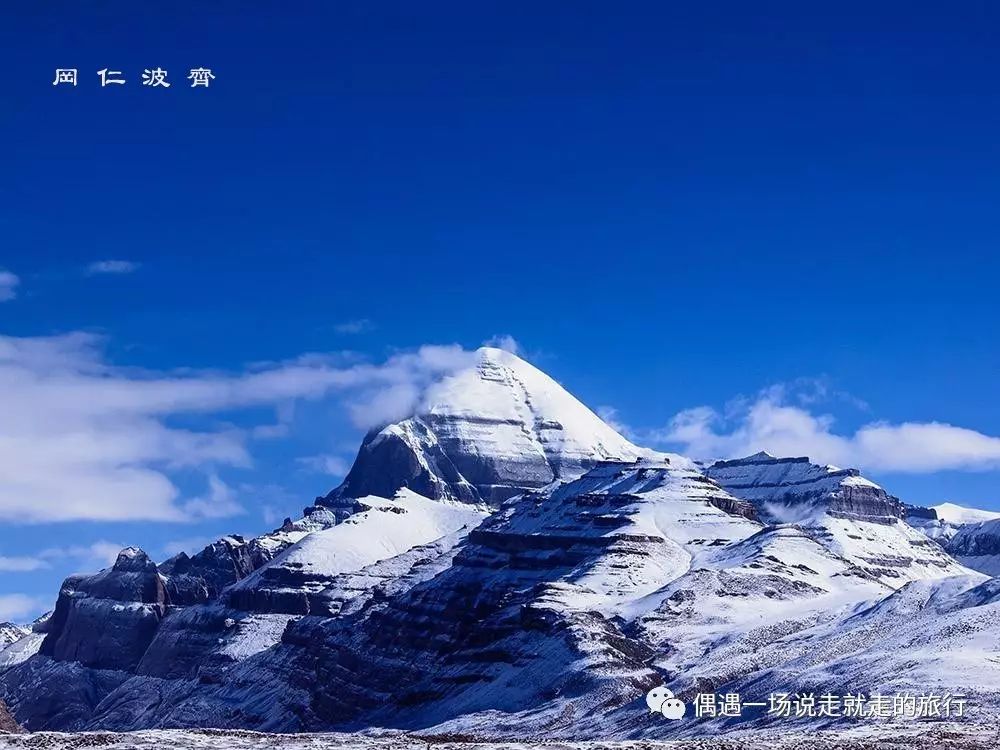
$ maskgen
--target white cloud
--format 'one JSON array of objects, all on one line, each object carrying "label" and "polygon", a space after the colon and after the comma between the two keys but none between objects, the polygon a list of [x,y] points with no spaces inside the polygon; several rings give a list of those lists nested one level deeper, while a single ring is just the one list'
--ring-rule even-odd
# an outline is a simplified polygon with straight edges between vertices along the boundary
[{"label": "white cloud", "polygon": [[38,598],[22,594],[10,594],[0,595],[0,622],[24,622],[43,611],[45,607],[44,601]]},{"label": "white cloud", "polygon": [[358,427],[368,429],[402,419],[414,413],[418,408],[428,388],[443,377],[466,367],[472,366],[476,361],[475,353],[456,346],[425,346],[412,353],[399,354],[392,357],[380,368],[370,372],[371,379],[366,383],[360,378],[351,395],[345,402],[351,420]]},{"label": "white cloud", "polygon": [[518,341],[512,336],[508,334],[496,335],[484,342],[484,346],[494,347],[515,354],[520,354],[523,350]]},{"label": "white cloud", "polygon": [[0,268],[0,302],[9,301],[15,299],[17,295],[17,289],[20,283],[20,278],[13,273]]},{"label": "white cloud", "polygon": [[102,274],[126,274],[134,272],[140,267],[140,263],[124,260],[103,260],[90,263],[87,267],[87,273],[91,275]]},{"label": "white cloud", "polygon": [[105,540],[100,540],[87,545],[74,545],[66,547],[54,547],[43,550],[39,553],[39,557],[47,561],[70,561],[76,566],[79,572],[89,572],[94,569],[108,567],[114,564],[120,551],[128,545]]},{"label": "white cloud", "polygon": [[240,514],[245,511],[236,499],[236,492],[217,476],[213,474],[209,476],[209,489],[206,495],[194,498],[184,503],[183,508],[185,515],[194,520],[210,518],[225,518]]},{"label": "white cloud", "polygon": [[311,456],[301,457],[296,460],[311,471],[336,477],[342,477],[346,475],[350,468],[350,462],[346,459],[340,456],[331,454],[322,454]]},{"label": "white cloud", "polygon": [[[254,431],[231,428],[199,429],[176,426],[177,418],[261,406],[276,407],[280,426],[291,420],[292,402],[339,393],[356,425],[365,429],[412,413],[429,384],[475,361],[473,353],[456,346],[426,346],[393,355],[379,365],[328,355],[305,355],[294,360],[261,364],[235,374],[193,371],[155,372],[117,367],[106,361],[101,337],[77,332],[59,336],[28,338],[0,337],[0,519],[10,522],[39,522],[81,520],[131,520],[182,521],[235,514],[239,508],[232,490],[217,476],[220,467],[249,467],[252,462],[245,444]],[[194,469],[211,478],[209,492],[203,497],[184,498],[171,477],[177,469]]]},{"label": "white cloud", "polygon": [[355,425],[364,427],[381,425],[397,421],[413,413],[420,401],[423,389],[419,383],[402,382],[382,388],[373,389],[372,392],[347,405],[350,416]]},{"label": "white cloud", "polygon": [[31,572],[49,567],[47,562],[37,557],[14,557],[0,556],[0,572]]},{"label": "white cloud", "polygon": [[360,334],[370,332],[376,328],[374,322],[366,318],[345,321],[335,325],[334,330],[338,333],[348,335]]},{"label": "white cloud", "polygon": [[677,445],[688,455],[704,459],[740,457],[764,450],[779,456],[808,456],[817,462],[891,472],[928,473],[945,470],[986,470],[1000,467],[1000,438],[969,429],[938,422],[893,424],[872,421],[852,433],[837,433],[833,416],[813,413],[800,404],[791,405],[788,390],[779,386],[764,391],[753,401],[739,400],[730,405],[725,416],[711,407],[701,406],[678,413],[666,428],[652,433],[653,442]]}]

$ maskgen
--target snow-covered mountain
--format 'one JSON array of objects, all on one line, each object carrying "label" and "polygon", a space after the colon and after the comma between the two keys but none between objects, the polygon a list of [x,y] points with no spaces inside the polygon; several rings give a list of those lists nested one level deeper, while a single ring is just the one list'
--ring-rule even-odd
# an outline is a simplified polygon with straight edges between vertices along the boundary
[{"label": "snow-covered mountain", "polygon": [[[680,695],[785,679],[797,668],[813,683],[844,682],[823,673],[850,674],[854,691],[898,684],[922,655],[920,678],[985,657],[974,683],[991,695],[1000,691],[987,650],[1000,634],[990,586],[906,522],[914,510],[857,472],[762,454],[706,466],[632,445],[543,373],[506,351],[483,349],[474,366],[437,384],[413,416],[369,433],[345,482],[275,530],[258,538],[225,537],[194,556],[181,554],[157,566],[142,550],[124,549],[113,567],[92,576],[72,576],[64,584],[38,654],[0,668],[0,696],[28,729],[127,729],[210,726],[280,731],[393,727],[505,737],[658,736],[686,730],[652,718],[641,696],[663,681]],[[949,644],[947,657],[920,649],[921,626]],[[908,640],[894,646],[873,637],[906,631]],[[936,628],[934,613],[948,619],[948,629]]]},{"label": "snow-covered mountain", "polygon": [[931,507],[936,513],[938,518],[947,523],[957,526],[980,523],[1000,518],[1000,512],[983,510],[960,505],[948,501]]},{"label": "snow-covered mountain", "polygon": [[369,433],[345,482],[320,503],[337,508],[342,500],[369,495],[389,497],[402,485],[432,499],[444,498],[494,504],[522,490],[542,487],[558,479],[571,479],[603,460],[629,461],[652,452],[631,444],[548,376],[510,352],[486,346],[477,352],[477,365],[447,377],[430,389],[416,416]]},{"label": "snow-covered mountain", "polygon": [[963,526],[973,525],[1000,518],[1000,513],[963,506],[954,503],[946,502],[928,508],[907,506],[906,520],[913,527],[947,547],[948,540],[952,539]]},{"label": "snow-covered mountain", "polygon": [[777,458],[766,453],[759,453],[747,458],[718,462],[706,468],[705,473],[734,495],[751,502],[758,508],[762,518],[772,523],[794,523],[801,527],[831,552],[849,561],[882,582],[897,588],[912,580],[968,573],[937,545],[905,523],[906,511],[904,504],[875,483],[861,476],[857,470],[811,464],[807,458]]},{"label": "snow-covered mountain", "polygon": [[926,536],[938,542],[949,554],[966,567],[994,576],[1000,575],[1000,513],[948,503],[943,503],[929,508],[907,508],[907,522]]}]

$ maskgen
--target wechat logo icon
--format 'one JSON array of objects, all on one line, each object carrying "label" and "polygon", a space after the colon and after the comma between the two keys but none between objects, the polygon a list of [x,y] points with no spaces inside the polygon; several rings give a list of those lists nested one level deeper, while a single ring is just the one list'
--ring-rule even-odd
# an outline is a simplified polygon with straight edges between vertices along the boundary
[{"label": "wechat logo icon", "polygon": [[666,718],[670,720],[678,720],[684,717],[686,708],[685,704],[674,696],[674,694],[666,686],[662,685],[651,689],[646,696],[646,702],[652,712],[656,713],[660,713]]}]

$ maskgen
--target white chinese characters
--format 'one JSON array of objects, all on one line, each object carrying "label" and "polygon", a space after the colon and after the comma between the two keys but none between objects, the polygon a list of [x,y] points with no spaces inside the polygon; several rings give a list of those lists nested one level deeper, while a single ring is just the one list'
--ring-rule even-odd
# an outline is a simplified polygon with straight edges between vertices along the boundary
[{"label": "white chinese characters", "polygon": [[[141,85],[150,88],[163,88],[167,89],[171,87],[168,70],[161,67],[143,69],[141,76]],[[190,88],[208,88],[216,77],[211,68],[197,67],[190,69],[187,78],[191,83]],[[96,71],[102,88],[114,85],[126,85],[126,80],[123,71],[106,67]],[[78,82],[78,68],[57,68],[52,86],[68,85],[76,87]]]},{"label": "white chinese characters", "polygon": [[805,693],[799,694],[771,693],[766,702],[745,701],[736,693],[718,695],[711,693],[699,693],[694,698],[694,713],[696,718],[739,717],[746,710],[755,709],[772,717],[793,719],[812,718],[883,719],[897,718],[901,719],[962,718],[965,714],[966,696],[957,694],[887,695],[875,693],[868,695],[858,693],[842,695],[827,693]]},{"label": "white chinese characters", "polygon": [[158,67],[154,69],[144,69],[142,76],[142,84],[146,86],[155,87],[161,87],[168,88],[172,85],[166,80],[167,76],[167,71]]},{"label": "white chinese characters", "polygon": [[[967,703],[966,696],[958,694],[898,694],[894,695],[851,693],[843,695],[828,693],[808,693],[794,694],[778,692],[769,694],[766,701],[746,701],[737,693],[697,693],[691,698],[695,719],[738,718],[748,712],[751,718],[766,715],[774,718],[799,719],[816,718],[925,720],[930,719],[960,719],[964,717]],[[671,720],[683,720],[687,706],[663,684],[649,691],[645,698],[649,710]]]},{"label": "white chinese characters", "polygon": [[55,78],[52,83],[53,86],[65,84],[77,85],[77,69],[64,69],[56,68]]},{"label": "white chinese characters", "polygon": [[211,80],[215,78],[210,69],[204,68],[196,68],[190,70],[188,79],[192,81],[191,88],[197,87],[199,86],[208,87]]},{"label": "white chinese characters", "polygon": [[109,85],[125,85],[125,79],[117,77],[122,75],[122,71],[110,70],[106,68],[103,69],[98,71],[97,73],[100,78],[102,87],[105,87]]}]

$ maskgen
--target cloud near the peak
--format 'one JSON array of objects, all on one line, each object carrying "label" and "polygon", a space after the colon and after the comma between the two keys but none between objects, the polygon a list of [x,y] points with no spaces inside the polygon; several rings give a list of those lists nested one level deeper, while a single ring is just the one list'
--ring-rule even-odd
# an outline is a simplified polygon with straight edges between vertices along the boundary
[{"label": "cloud near the peak", "polygon": [[484,342],[484,346],[492,347],[506,351],[516,355],[522,354],[523,349],[518,341],[512,336],[507,333],[502,335],[496,335]]},{"label": "cloud near the peak", "polygon": [[[252,465],[247,442],[258,432],[227,427],[199,429],[176,426],[177,418],[265,406],[282,413],[292,401],[338,395],[357,425],[364,428],[406,416],[418,405],[424,389],[443,376],[474,362],[475,354],[458,346],[427,346],[394,355],[376,364],[330,355],[306,355],[289,361],[260,364],[235,373],[142,371],[114,366],[106,360],[102,337],[76,332],[58,336],[24,338],[0,336],[0,520],[7,522],[37,522],[83,520],[130,520],[183,521],[230,516],[242,512],[236,493],[219,477],[219,469]],[[177,470],[201,471],[208,490],[197,497],[184,497],[172,478]]]},{"label": "cloud near the peak", "polygon": [[889,472],[928,473],[945,470],[985,470],[1000,467],[1000,438],[969,429],[939,422],[906,422],[896,424],[874,421],[852,432],[837,432],[833,416],[812,413],[802,402],[791,403],[784,388],[767,389],[753,401],[738,401],[723,414],[706,405],[678,412],[666,428],[652,432],[653,442],[675,446],[687,454],[702,459],[740,457],[764,450],[778,456],[808,456],[816,462]]}]

